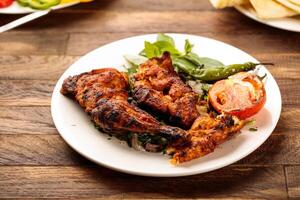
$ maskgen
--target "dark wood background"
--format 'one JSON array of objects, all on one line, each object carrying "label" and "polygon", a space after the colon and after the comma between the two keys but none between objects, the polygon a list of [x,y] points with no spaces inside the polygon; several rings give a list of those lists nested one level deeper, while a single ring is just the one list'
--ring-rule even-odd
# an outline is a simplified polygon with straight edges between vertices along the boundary
[{"label": "dark wood background", "polygon": [[[0,198],[79,198],[146,199],[204,198],[227,199],[265,199],[300,198],[300,77],[300,33],[289,32],[265,26],[249,19],[233,9],[214,10],[206,0],[97,0],[93,3],[84,4],[54,12],[42,18],[18,28],[0,35]],[[244,159],[230,166],[208,173],[178,178],[151,178],[128,175],[113,171],[96,165],[77,154],[61,139],[52,121],[50,111],[50,101],[53,88],[60,75],[81,56],[95,48],[115,40],[135,35],[158,32],[189,33],[218,39],[241,48],[263,62],[272,62],[277,65],[268,68],[276,79],[282,92],[283,106],[281,117],[276,129],[269,139],[256,151]],[[0,26],[21,16],[0,15]]]}]

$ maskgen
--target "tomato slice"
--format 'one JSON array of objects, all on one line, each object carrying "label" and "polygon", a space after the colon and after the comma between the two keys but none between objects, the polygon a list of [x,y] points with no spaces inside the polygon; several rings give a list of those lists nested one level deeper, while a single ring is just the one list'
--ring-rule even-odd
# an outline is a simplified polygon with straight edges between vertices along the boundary
[{"label": "tomato slice", "polygon": [[13,0],[0,0],[0,8],[4,8],[10,6],[13,2]]},{"label": "tomato slice", "polygon": [[219,81],[214,84],[209,91],[209,100],[211,104],[217,112],[221,113],[225,113],[229,114],[234,115],[241,119],[245,119],[250,117],[257,113],[264,105],[266,101],[266,94],[265,90],[264,85],[259,78],[255,75],[250,73],[245,72],[241,72],[231,76],[227,79]]}]

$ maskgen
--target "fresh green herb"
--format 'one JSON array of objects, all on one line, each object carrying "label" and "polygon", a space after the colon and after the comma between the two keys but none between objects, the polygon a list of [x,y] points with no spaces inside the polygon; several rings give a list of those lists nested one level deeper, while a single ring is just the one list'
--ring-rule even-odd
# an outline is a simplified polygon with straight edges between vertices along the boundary
[{"label": "fresh green herb", "polygon": [[194,45],[190,43],[188,39],[186,39],[185,42],[185,47],[184,45],[185,53],[186,54],[192,53],[191,52],[192,50]]},{"label": "fresh green herb", "polygon": [[208,101],[208,96],[209,90],[212,85],[210,84],[202,83],[202,87],[201,88],[203,92],[202,97],[201,95],[201,99],[206,100],[204,101]]},{"label": "fresh green herb", "polygon": [[200,57],[196,54],[192,52],[190,52],[185,55],[184,54],[184,58],[188,60],[194,64],[201,68],[203,67],[210,68],[216,68],[224,66],[225,65],[221,62],[217,60],[211,58],[205,57]]},{"label": "fresh green herb", "polygon": [[158,48],[159,52],[159,56],[163,54],[162,53],[167,51],[168,52],[173,56],[180,56],[181,54],[181,52],[180,51],[176,49],[176,47],[168,42],[164,41],[156,41],[156,42],[152,44],[154,45]]},{"label": "fresh green herb", "polygon": [[259,129],[255,128],[251,127],[250,129],[249,127],[249,131],[257,131]]},{"label": "fresh green herb", "polygon": [[210,100],[209,99],[208,95],[203,95],[203,99],[206,101]]},{"label": "fresh green herb", "polygon": [[211,88],[212,85],[210,84],[202,83],[202,87],[201,87],[204,92],[208,93],[210,88]]},{"label": "fresh green herb", "polygon": [[168,52],[173,56],[179,56],[183,54],[178,50],[176,49],[174,39],[171,37],[167,35],[160,33],[159,33],[157,37],[157,38],[156,42],[152,43],[145,41],[144,46],[144,48],[140,53],[141,56],[144,56],[150,59],[151,58],[161,56],[163,52]]},{"label": "fresh green herb", "polygon": [[258,128],[254,127],[256,123],[256,119],[250,119],[252,120],[248,120],[245,125],[248,126],[250,126],[249,131],[257,131],[257,129]]},{"label": "fresh green herb", "polygon": [[169,43],[173,46],[175,46],[175,43],[173,38],[167,35],[162,33],[158,33],[157,37],[157,41],[164,41]]},{"label": "fresh green herb", "polygon": [[248,126],[255,126],[256,122],[256,119],[251,119],[247,121],[245,125]]},{"label": "fresh green herb", "polygon": [[157,57],[161,55],[161,53],[159,49],[156,45],[149,42],[145,41],[144,45],[145,47],[143,51],[144,52],[146,57],[149,58]]}]

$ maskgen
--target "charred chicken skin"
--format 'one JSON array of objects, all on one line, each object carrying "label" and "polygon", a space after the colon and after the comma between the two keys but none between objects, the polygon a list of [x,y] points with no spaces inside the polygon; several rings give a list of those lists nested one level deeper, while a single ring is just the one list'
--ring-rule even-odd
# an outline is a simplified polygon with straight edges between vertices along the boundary
[{"label": "charred chicken skin", "polygon": [[85,110],[91,117],[95,124],[105,132],[112,132],[118,134],[129,133],[127,132],[141,133],[158,134],[169,139],[171,145],[184,145],[187,143],[189,135],[182,129],[175,127],[161,125],[156,119],[146,112],[131,104],[127,101],[128,97],[128,80],[126,75],[114,69],[108,68],[100,69],[67,78],[62,85],[61,93],[75,99]]},{"label": "charred chicken skin", "polygon": [[229,139],[240,131],[243,127],[245,123],[237,118],[229,115],[220,115],[215,118],[208,116],[202,116],[197,118],[188,132],[191,136],[191,142],[187,145],[183,147],[171,147],[167,150],[173,155],[171,162],[174,164],[177,164],[189,161],[206,155],[214,151],[218,145],[224,142]]},{"label": "charred chicken skin", "polygon": [[197,106],[200,105],[198,95],[188,86],[183,82],[174,70],[172,64],[169,54],[165,53],[161,58],[154,58],[141,65],[138,71],[134,76],[134,85],[133,96],[139,105],[146,106],[151,109],[169,116],[171,121],[178,122],[178,126],[190,129],[186,131],[176,127],[162,125],[154,118],[149,114],[136,106],[128,102],[128,87],[129,87],[127,75],[111,68],[100,69],[67,78],[62,85],[61,93],[74,99],[80,104],[91,117],[92,121],[105,132],[120,134],[125,134],[129,132],[140,134],[157,134],[168,139],[167,153],[173,155],[171,162],[177,164],[185,162],[201,157],[214,151],[218,144],[220,144],[231,138],[235,134],[244,126],[244,121],[241,121],[236,118],[229,115],[221,115],[214,117],[208,114],[202,115],[197,111]]},{"label": "charred chicken skin", "polygon": [[134,85],[134,90],[133,97],[139,104],[169,116],[171,122],[175,122],[177,125],[189,130],[187,132],[191,137],[190,142],[185,146],[175,148],[171,147],[166,150],[171,154],[173,154],[172,163],[176,164],[189,161],[207,154],[213,152],[217,145],[222,143],[238,132],[244,126],[244,122],[236,118],[229,115],[221,115],[217,117],[213,117],[206,114],[201,117],[197,107],[201,104],[197,93],[193,92],[191,88],[185,84],[174,70],[170,56],[168,53],[164,53],[162,57],[158,58],[152,58],[145,63],[140,65],[138,71],[133,77]]},{"label": "charred chicken skin", "polygon": [[190,87],[185,84],[174,70],[170,55],[166,51],[161,58],[152,58],[145,63],[139,66],[139,70],[134,76],[134,87],[133,98],[137,101],[139,105],[145,106],[153,110],[169,116],[169,121],[186,129],[189,129],[199,114],[197,110],[197,105],[199,100],[198,96]]}]

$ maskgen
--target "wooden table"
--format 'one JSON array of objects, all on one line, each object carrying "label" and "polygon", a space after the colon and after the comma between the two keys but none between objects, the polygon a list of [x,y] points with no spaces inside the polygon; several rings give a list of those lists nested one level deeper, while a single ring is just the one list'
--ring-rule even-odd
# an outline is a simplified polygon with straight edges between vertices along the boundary
[{"label": "wooden table", "polygon": [[[0,198],[61,198],[140,199],[211,198],[222,199],[243,198],[256,199],[266,198],[270,199],[300,198],[300,64],[300,34],[271,28],[248,19],[234,9],[214,10],[206,0],[138,0],[100,0],[93,3],[60,10],[12,31],[0,35]],[[158,32],[173,32],[194,34],[218,39],[241,48],[263,62],[272,62],[277,65],[268,68],[276,79],[282,92],[283,108],[280,120],[274,133],[259,149],[244,159],[230,166],[208,173],[178,178],[151,178],[128,175],[113,171],[96,165],[77,154],[62,140],[53,124],[50,112],[50,101],[53,88],[60,75],[81,56],[95,48],[115,40],[135,35]],[[0,15],[0,24],[2,25],[20,16]]]}]

